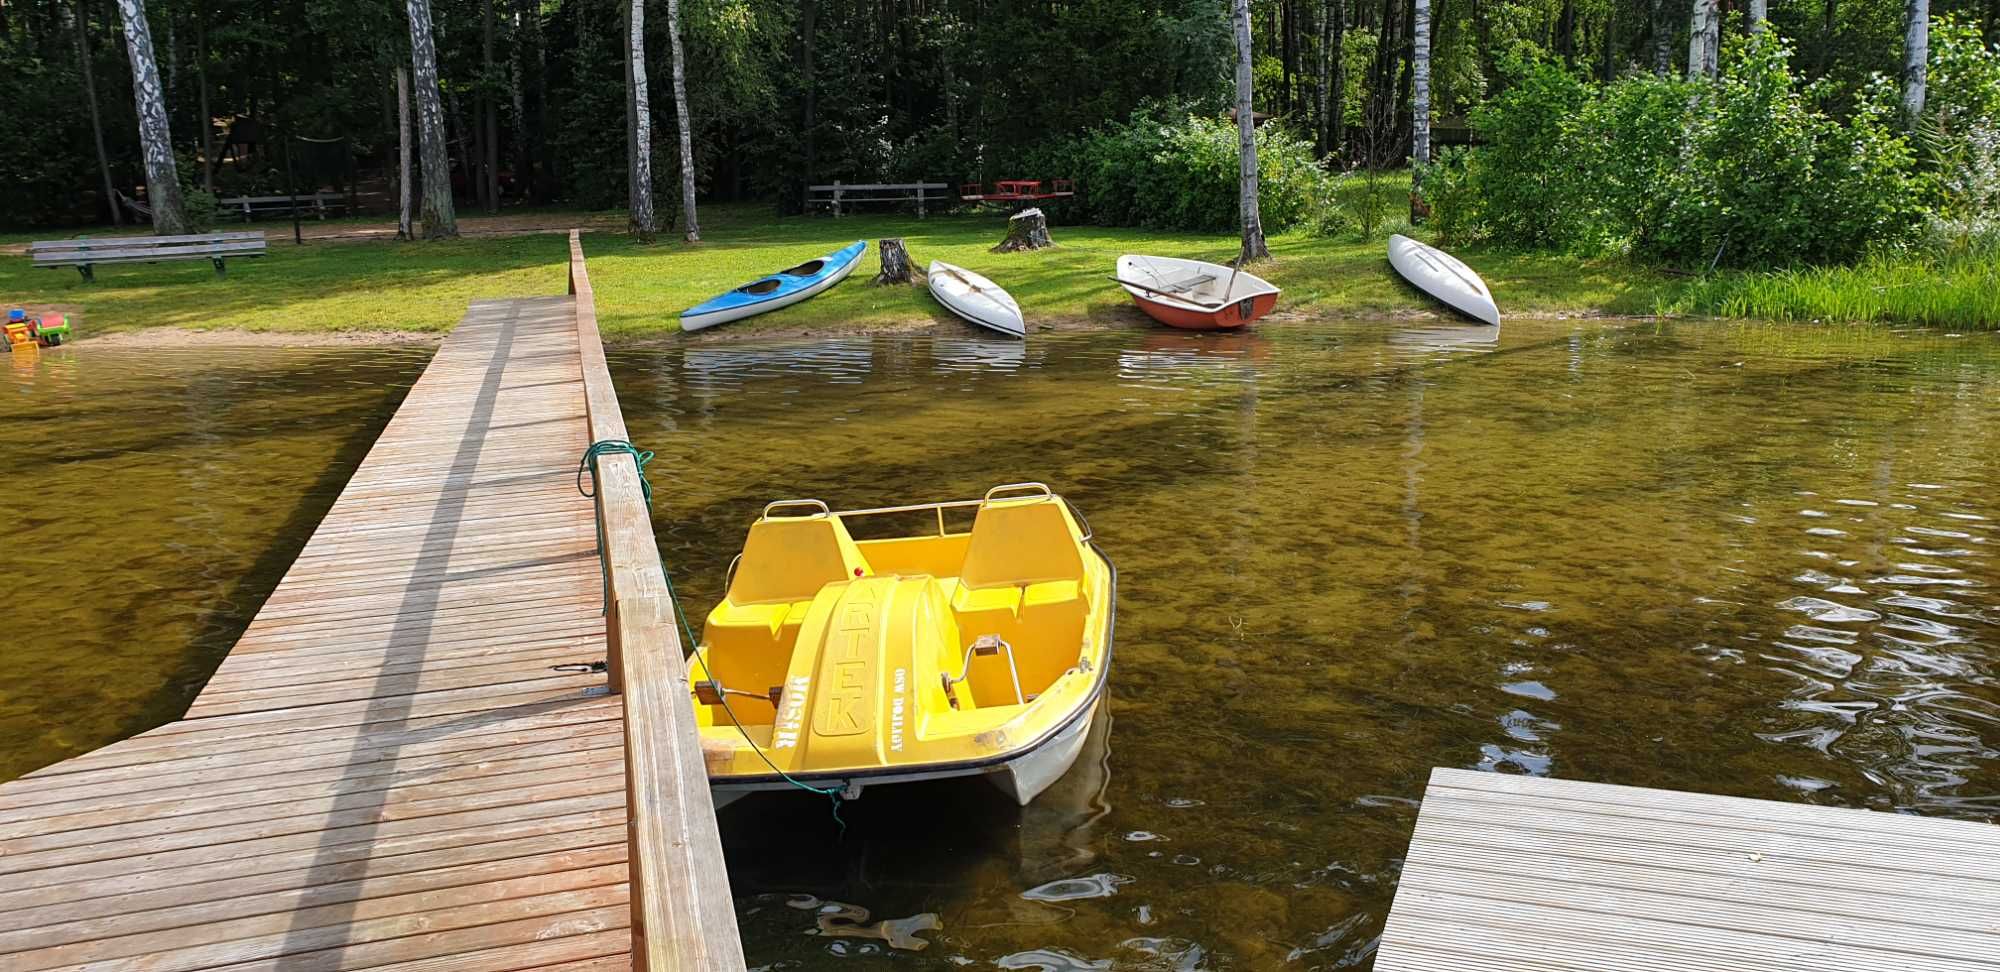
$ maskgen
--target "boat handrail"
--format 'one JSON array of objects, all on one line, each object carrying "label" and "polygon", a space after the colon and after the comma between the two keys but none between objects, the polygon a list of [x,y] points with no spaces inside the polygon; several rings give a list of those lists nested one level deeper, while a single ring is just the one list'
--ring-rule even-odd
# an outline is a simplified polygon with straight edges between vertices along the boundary
[{"label": "boat handrail", "polygon": [[817,508],[817,512],[807,516],[823,516],[831,513],[827,504],[823,500],[808,498],[771,501],[765,506],[761,517],[767,519],[772,518],[772,510],[799,507]]},{"label": "boat handrail", "polygon": [[[833,511],[830,515],[836,518],[860,517],[929,511],[935,511],[938,519],[938,537],[947,535],[943,519],[945,509],[958,509],[983,506],[989,499],[956,500],[873,508]],[[1019,486],[1031,486],[1041,488],[1047,497],[1060,501],[1068,508],[1077,521],[1082,531],[1081,541],[1088,543],[1094,539],[1094,530],[1085,516],[1075,505],[1065,498],[1053,493],[1045,484],[1031,483],[996,487],[988,492],[989,498],[994,490],[1003,490]]]},{"label": "boat handrail", "polygon": [[995,500],[996,494],[1028,490],[1038,490],[1042,496],[1051,498],[1055,495],[1046,484],[1038,482],[1022,482],[995,486],[989,489],[985,494],[982,502]]}]

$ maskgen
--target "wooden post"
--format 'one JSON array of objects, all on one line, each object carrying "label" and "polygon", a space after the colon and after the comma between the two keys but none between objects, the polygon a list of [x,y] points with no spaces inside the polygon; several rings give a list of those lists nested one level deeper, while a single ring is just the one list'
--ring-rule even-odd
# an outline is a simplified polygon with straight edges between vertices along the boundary
[{"label": "wooden post", "polygon": [[1030,208],[1010,217],[1007,235],[991,252],[1000,253],[1040,249],[1055,246],[1048,230],[1045,214],[1040,208]]},{"label": "wooden post", "polygon": [[832,205],[833,215],[837,218],[841,216],[841,203],[843,192],[840,180],[836,180],[834,184],[832,200]]},{"label": "wooden post", "polygon": [[873,282],[877,284],[910,284],[914,282],[912,262],[902,239],[896,238],[879,240],[878,253],[880,257],[881,269]]},{"label": "wooden post", "polygon": [[918,183],[916,190],[917,214],[921,220],[925,215],[925,189],[922,183]]}]

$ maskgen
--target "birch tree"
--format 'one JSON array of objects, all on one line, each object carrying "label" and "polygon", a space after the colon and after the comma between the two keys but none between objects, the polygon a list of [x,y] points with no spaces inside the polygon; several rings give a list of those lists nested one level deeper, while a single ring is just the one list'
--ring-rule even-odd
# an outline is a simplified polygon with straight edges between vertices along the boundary
[{"label": "birch tree", "polygon": [[1412,190],[1411,207],[1413,221],[1419,214],[1423,176],[1430,159],[1431,10],[1430,0],[1414,0],[1413,19],[1414,44],[1412,58]]},{"label": "birch tree", "polygon": [[1768,0],[1748,0],[1748,15],[1750,30],[1754,32],[1761,32],[1766,29],[1768,21]]},{"label": "birch tree", "polygon": [[684,237],[687,242],[699,242],[700,236],[696,214],[694,158],[692,153],[691,126],[684,76],[684,59],[679,27],[679,0],[667,0],[672,68],[672,84],[678,128],[684,226]]},{"label": "birch tree", "polygon": [[1664,0],[1651,0],[1649,23],[1653,33],[1654,63],[1655,74],[1659,77],[1666,78],[1671,74],[1672,33],[1669,20],[1664,16]]},{"label": "birch tree", "polygon": [[1718,74],[1719,62],[1720,18],[1717,0],[1695,0],[1691,20],[1688,67],[1689,80],[1712,79]]},{"label": "birch tree", "polygon": [[132,68],[136,114],[146,172],[148,197],[155,232],[160,235],[188,234],[189,226],[185,215],[159,73],[155,61],[143,0],[117,0]]},{"label": "birch tree", "polygon": [[644,43],[644,0],[630,0],[627,11],[628,156],[629,230],[640,242],[652,242],[656,229],[651,154],[651,123]]},{"label": "birch tree", "polygon": [[1921,121],[1926,98],[1928,47],[1928,22],[1929,0],[1906,0],[1906,38],[1901,97],[1903,119],[1907,128],[1914,131]]},{"label": "birch tree", "polygon": [[412,193],[411,179],[412,163],[410,139],[409,84],[408,67],[398,64],[396,71],[396,81],[398,100],[399,142],[399,206],[398,239],[407,240],[414,238],[411,213]]},{"label": "birch tree", "polygon": [[1261,225],[1259,210],[1259,172],[1255,136],[1255,116],[1253,106],[1252,44],[1249,0],[1234,0],[1233,20],[1237,54],[1235,74],[1237,123],[1239,132],[1239,203],[1242,243],[1238,264],[1269,258],[1270,254]]},{"label": "birch tree", "polygon": [[429,0],[406,0],[410,26],[413,68],[412,81],[415,89],[420,139],[420,158],[423,193],[421,212],[424,238],[429,239],[456,238],[458,234],[444,128],[444,113],[439,91],[439,82]]}]

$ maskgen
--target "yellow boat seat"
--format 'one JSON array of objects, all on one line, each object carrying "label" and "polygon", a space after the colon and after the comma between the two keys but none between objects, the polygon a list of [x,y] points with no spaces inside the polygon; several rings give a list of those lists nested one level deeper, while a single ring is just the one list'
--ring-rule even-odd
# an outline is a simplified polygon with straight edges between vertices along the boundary
[{"label": "yellow boat seat", "polygon": [[[708,616],[703,640],[711,647],[707,659],[709,673],[729,689],[760,693],[784,683],[795,638],[815,597],[827,585],[871,574],[868,564],[839,519],[825,514],[772,517],[768,507],[765,515],[752,525],[725,598]],[[731,695],[730,708],[746,723],[770,723],[775,715],[773,707],[763,700]]]},{"label": "yellow boat seat", "polygon": [[[1063,502],[1047,495],[1018,499],[990,500],[980,506],[972,530],[959,582],[950,597],[964,649],[983,635],[995,634],[1012,647],[1024,698],[1032,699],[1077,662],[1088,614],[1088,602],[1082,591],[1086,571],[1076,541],[1081,535]],[[969,682],[979,707],[1016,704],[1012,676],[1005,657],[975,657]]]}]

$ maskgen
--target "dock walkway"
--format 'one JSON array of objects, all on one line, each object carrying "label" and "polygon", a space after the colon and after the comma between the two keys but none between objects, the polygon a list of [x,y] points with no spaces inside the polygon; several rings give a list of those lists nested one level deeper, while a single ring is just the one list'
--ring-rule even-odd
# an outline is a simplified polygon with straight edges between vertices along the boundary
[{"label": "dock walkway", "polygon": [[[653,771],[627,772],[628,710],[641,700],[609,693],[606,672],[557,671],[556,665],[618,660],[616,623],[607,631],[593,501],[576,490],[577,462],[605,417],[592,414],[592,396],[611,399],[586,280],[580,296],[476,303],[441,348],[295,562],[183,719],[0,786],[0,966],[14,972],[56,969],[237,970],[566,970],[742,966],[704,778],[684,781],[705,824],[678,844],[715,856],[709,868],[652,890],[661,925],[694,915],[635,944],[631,854],[662,822],[627,819],[628,798]],[[679,672],[678,639],[650,632],[649,662]],[[674,697],[671,677],[659,677],[649,705]],[[676,742],[628,737],[636,753]],[[572,237],[573,277],[581,272],[581,249]]]},{"label": "dock walkway", "polygon": [[2000,972],[2000,827],[1976,822],[1446,769],[1434,769],[1374,966],[1378,972],[1616,970],[1704,970],[1708,972],[1819,972],[1831,969],[1922,972]]}]

